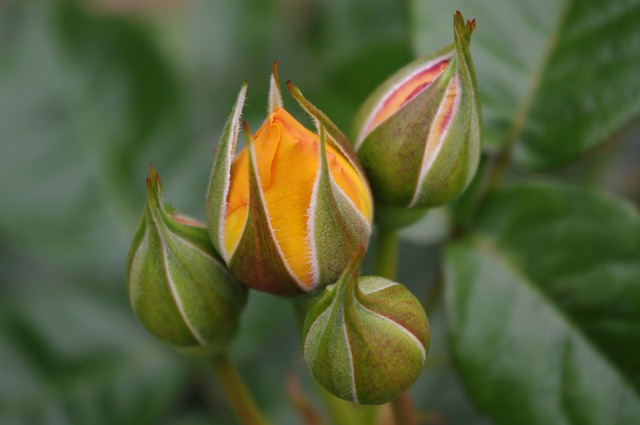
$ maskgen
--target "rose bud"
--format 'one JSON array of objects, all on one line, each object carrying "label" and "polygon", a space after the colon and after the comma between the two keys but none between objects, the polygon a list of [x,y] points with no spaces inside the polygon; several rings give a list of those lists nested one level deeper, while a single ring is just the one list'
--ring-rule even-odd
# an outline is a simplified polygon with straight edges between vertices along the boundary
[{"label": "rose bud", "polygon": [[443,205],[451,202],[462,193],[472,180],[479,163],[481,126],[479,95],[469,47],[470,38],[475,28],[475,20],[466,23],[458,11],[454,16],[454,44],[419,59],[399,70],[374,91],[365,102],[356,116],[352,141],[368,178],[377,203],[400,209],[412,208],[416,209]]},{"label": "rose bud", "polygon": [[280,295],[290,296],[312,291],[335,281],[349,260],[350,254],[356,246],[367,243],[371,232],[372,200],[364,174],[345,136],[289,82],[289,89],[298,102],[312,117],[317,127],[317,132],[308,131],[282,107],[276,66],[274,65],[270,90],[269,115],[260,129],[251,138],[245,125],[246,147],[234,155],[247,86],[243,84],[222,136],[213,168],[207,198],[207,223],[211,240],[234,275],[241,283],[258,290]]},{"label": "rose bud", "polygon": [[211,245],[204,225],[190,218],[173,214],[171,210],[163,205],[161,180],[152,166],[147,181],[147,200],[144,212],[129,253],[127,268],[127,282],[131,305],[140,322],[155,336],[192,355],[213,355],[221,353],[232,340],[238,327],[239,315],[246,302],[248,290],[237,283]]},{"label": "rose bud", "polygon": [[328,287],[307,314],[304,325],[302,351],[307,364],[313,377],[330,392],[340,398],[362,404],[381,404],[393,400],[413,384],[423,368],[429,344],[429,327],[426,315],[419,301],[402,285],[380,277],[358,277],[365,249],[359,248],[337,283]]}]

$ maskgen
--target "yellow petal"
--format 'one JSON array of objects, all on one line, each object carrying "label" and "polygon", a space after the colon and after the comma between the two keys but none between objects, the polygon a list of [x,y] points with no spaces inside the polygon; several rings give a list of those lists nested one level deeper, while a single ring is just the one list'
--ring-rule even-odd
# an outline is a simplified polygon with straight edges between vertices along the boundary
[{"label": "yellow petal", "polygon": [[[278,245],[288,265],[300,282],[307,286],[313,286],[313,267],[310,254],[311,249],[308,234],[308,220],[309,208],[319,165],[320,148],[318,135],[306,129],[281,107],[276,109],[252,138],[255,152],[260,183],[264,196],[271,225]],[[228,199],[225,233],[225,245],[228,252],[232,254],[241,236],[247,216],[247,205],[249,201],[249,166],[247,152],[244,148],[234,159],[231,169],[231,181]],[[332,147],[327,145],[327,154],[331,174],[338,185],[368,219],[371,219],[371,202],[364,183],[348,160]]]},{"label": "yellow petal", "polygon": [[[311,272],[310,253],[311,248],[307,236],[308,211],[319,163],[319,146],[318,137],[298,123],[292,116],[282,109],[277,109],[272,116],[272,127],[279,127],[281,134],[271,170],[270,185],[263,185],[270,220],[279,246],[287,262],[294,273],[305,285],[313,285],[313,276]],[[275,141],[264,137],[258,132],[255,139],[256,145],[271,144]]]},{"label": "yellow petal", "polygon": [[336,151],[331,145],[327,145],[327,157],[329,170],[335,182],[369,222],[372,222],[372,201],[370,197],[365,183],[360,177],[357,172],[345,157]]}]

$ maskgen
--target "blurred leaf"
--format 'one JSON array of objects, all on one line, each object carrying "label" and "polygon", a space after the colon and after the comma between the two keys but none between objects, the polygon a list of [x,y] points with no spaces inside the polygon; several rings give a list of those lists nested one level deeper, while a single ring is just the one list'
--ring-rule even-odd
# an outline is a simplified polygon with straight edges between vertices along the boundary
[{"label": "blurred leaf", "polygon": [[361,104],[375,88],[400,67],[411,61],[413,57],[406,34],[406,9],[403,2],[372,2],[368,0],[354,0],[346,2],[341,0],[331,0],[325,1],[309,0],[318,4],[318,15],[323,18],[317,22],[319,54],[325,64],[324,69],[320,69],[320,78],[324,79],[324,84],[307,94],[336,124],[347,136],[354,117]]},{"label": "blurred leaf", "polygon": [[401,2],[372,2],[368,0],[352,0],[347,2],[340,0],[315,0],[321,7],[322,20],[319,27],[321,41],[326,54],[333,58],[357,55],[368,48],[378,45],[385,45],[391,41],[402,40],[406,37],[406,6]]},{"label": "blurred leaf", "polygon": [[118,232],[130,229],[137,218],[144,198],[144,175],[149,162],[169,157],[176,161],[181,157],[180,144],[174,142],[185,137],[185,123],[177,83],[147,33],[138,25],[120,18],[99,17],[82,10],[77,2],[13,1],[3,6],[0,24],[4,44],[0,52],[0,126],[3,130],[0,148],[0,191],[3,195],[3,207],[0,211],[0,227],[9,237],[35,249],[62,258],[120,262],[123,233]]},{"label": "blurred leaf", "polygon": [[640,217],[635,209],[624,202],[596,193],[566,186],[523,184],[498,191],[487,199],[475,222],[475,235],[453,245],[447,250],[447,274],[446,301],[450,322],[453,352],[468,390],[481,408],[501,424],[631,424],[640,421],[640,363],[636,360],[640,346]]},{"label": "blurred leaf", "polygon": [[429,311],[430,345],[425,368],[415,384],[410,389],[415,406],[418,410],[440,419],[422,423],[456,425],[489,425],[493,423],[483,416],[473,404],[462,383],[458,372],[450,360],[450,349],[447,334],[447,323],[443,304],[439,303],[434,309]]},{"label": "blurred leaf", "polygon": [[179,355],[154,343],[116,301],[106,293],[96,297],[75,285],[40,285],[23,287],[14,291],[5,291],[0,306],[0,363],[2,367],[2,378],[0,382],[0,423],[7,424],[121,425],[161,424],[180,396],[184,377],[184,369],[177,360]]},{"label": "blurred leaf", "polygon": [[188,414],[176,421],[174,425],[211,425],[212,421],[211,416],[208,412],[194,412]]},{"label": "blurred leaf", "polygon": [[294,424],[299,421],[295,416],[293,421],[283,419],[287,415],[293,415],[290,402],[286,395],[284,382],[286,376],[303,368],[306,375],[307,371],[300,350],[300,332],[291,300],[256,291],[250,291],[248,303],[241,320],[241,326],[236,339],[230,347],[230,353],[237,362],[257,403],[276,424]]},{"label": "blurred leaf", "polygon": [[402,240],[410,243],[422,245],[427,245],[440,243],[447,239],[450,234],[452,226],[450,214],[446,207],[430,209],[425,216],[415,223],[400,230],[399,235]]},{"label": "blurred leaf", "polygon": [[358,109],[372,91],[396,70],[412,60],[412,55],[406,41],[401,39],[388,40],[365,44],[353,53],[344,57],[341,62],[327,72],[328,84],[320,93],[315,94],[319,104],[328,113],[339,128],[348,135],[349,128]]},{"label": "blurred leaf", "polygon": [[595,0],[544,2],[533,0],[491,0],[487,1],[459,0],[448,2],[433,0],[414,0],[414,41],[418,52],[425,53],[451,42],[451,16],[456,9],[461,10],[466,18],[477,20],[477,30],[471,42],[482,100],[486,145],[493,149],[516,142],[515,156],[517,160],[531,168],[544,169],[564,164],[603,144],[640,112],[640,81],[637,77],[640,61],[640,0]]}]

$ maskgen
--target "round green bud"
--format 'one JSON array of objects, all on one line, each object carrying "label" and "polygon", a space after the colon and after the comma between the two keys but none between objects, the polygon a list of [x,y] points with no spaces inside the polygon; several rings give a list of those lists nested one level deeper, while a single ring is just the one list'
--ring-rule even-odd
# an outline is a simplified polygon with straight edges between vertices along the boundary
[{"label": "round green bud", "polygon": [[426,315],[419,301],[402,285],[380,277],[358,277],[363,251],[356,260],[352,261],[336,284],[328,287],[310,310],[305,321],[303,335],[303,354],[311,373],[318,382],[337,397],[361,404],[381,404],[391,401],[411,386],[415,381],[423,368],[429,344],[429,327]]},{"label": "round green bud", "polygon": [[208,233],[204,225],[190,218],[174,214],[162,204],[162,185],[155,170],[152,166],[147,181],[147,202],[140,224],[133,241],[128,258],[127,271],[127,282],[131,305],[140,322],[155,336],[171,344],[190,355],[209,356],[223,352],[232,340],[238,327],[239,316],[247,300],[247,289],[238,284],[227,269],[209,241]]}]

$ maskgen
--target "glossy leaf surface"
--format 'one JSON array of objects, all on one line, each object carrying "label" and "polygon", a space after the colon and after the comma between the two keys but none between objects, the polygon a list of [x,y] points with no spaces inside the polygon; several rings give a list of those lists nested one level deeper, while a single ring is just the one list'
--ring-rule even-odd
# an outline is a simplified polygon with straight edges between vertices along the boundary
[{"label": "glossy leaf surface", "polygon": [[613,198],[581,189],[565,186],[528,184],[502,189],[490,197],[473,224],[475,234],[451,246],[447,252],[447,282],[446,303],[449,315],[453,353],[467,387],[481,408],[501,424],[519,423],[526,424],[627,424],[637,422],[640,417],[640,371],[636,354],[640,345],[640,279],[640,217],[634,207]]}]

